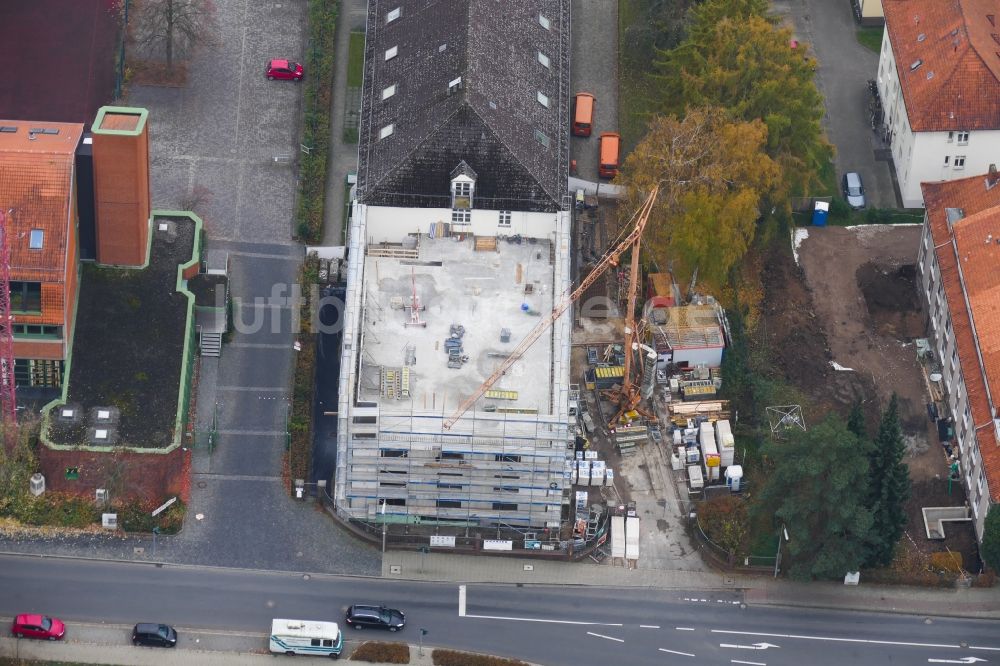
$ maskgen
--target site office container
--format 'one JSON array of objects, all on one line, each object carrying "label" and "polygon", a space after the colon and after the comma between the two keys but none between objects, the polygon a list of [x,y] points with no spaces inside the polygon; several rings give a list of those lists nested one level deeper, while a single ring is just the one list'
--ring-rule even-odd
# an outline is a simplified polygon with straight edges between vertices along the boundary
[{"label": "site office container", "polygon": [[720,465],[721,461],[717,446],[715,430],[711,422],[705,422],[700,425],[699,441],[701,446],[703,467],[705,475],[705,482],[709,483],[713,481],[718,481],[720,477]]}]

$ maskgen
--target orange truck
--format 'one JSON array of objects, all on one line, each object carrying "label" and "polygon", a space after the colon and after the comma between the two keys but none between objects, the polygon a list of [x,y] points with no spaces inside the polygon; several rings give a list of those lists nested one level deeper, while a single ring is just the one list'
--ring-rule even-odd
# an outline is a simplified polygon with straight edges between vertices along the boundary
[{"label": "orange truck", "polygon": [[612,179],[617,175],[619,166],[621,137],[618,133],[603,133],[600,135],[599,152],[599,177],[607,179]]},{"label": "orange truck", "polygon": [[576,93],[575,100],[575,106],[572,127],[572,132],[575,136],[588,137],[592,134],[593,119],[595,107],[595,99],[592,94],[584,92]]}]

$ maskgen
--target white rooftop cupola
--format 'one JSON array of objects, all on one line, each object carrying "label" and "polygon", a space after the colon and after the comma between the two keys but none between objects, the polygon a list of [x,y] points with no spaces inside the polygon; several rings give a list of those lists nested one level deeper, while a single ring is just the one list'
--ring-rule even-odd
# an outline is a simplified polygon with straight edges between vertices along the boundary
[{"label": "white rooftop cupola", "polygon": [[451,183],[452,209],[471,209],[473,206],[473,198],[477,174],[463,159],[459,164],[451,173]]}]

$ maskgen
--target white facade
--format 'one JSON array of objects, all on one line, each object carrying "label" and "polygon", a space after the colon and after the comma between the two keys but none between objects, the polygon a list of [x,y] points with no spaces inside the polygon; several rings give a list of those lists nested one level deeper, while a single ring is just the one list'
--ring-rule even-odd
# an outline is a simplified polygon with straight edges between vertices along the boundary
[{"label": "white facade", "polygon": [[520,236],[550,240],[557,229],[561,213],[551,212],[546,213],[534,212],[483,210],[474,208],[468,211],[469,224],[453,222],[454,210],[447,208],[416,208],[368,206],[366,210],[366,234],[368,243],[400,243],[407,234],[428,234],[432,223],[450,223],[452,233],[469,233],[479,236]]},{"label": "white facade", "polygon": [[[923,200],[920,183],[964,178],[976,173],[987,173],[991,164],[1000,164],[1000,129],[971,131],[959,129],[951,131],[912,131],[888,31],[884,30],[877,81],[884,114],[884,129],[888,136],[904,208],[923,207]],[[901,63],[901,66],[909,68],[916,63]],[[917,65],[916,72],[924,65]]]},{"label": "white facade", "polygon": [[[927,303],[930,326],[929,336],[934,353],[942,366],[942,383],[946,391],[949,408],[955,420],[955,440],[958,445],[961,473],[972,515],[977,537],[981,540],[984,521],[989,508],[990,494],[980,452],[955,338],[953,324],[929,225],[926,218],[918,258],[921,275],[922,292]],[[944,245],[941,250],[949,253],[954,251],[953,241]],[[995,425],[991,422],[979,426],[993,429]]]}]

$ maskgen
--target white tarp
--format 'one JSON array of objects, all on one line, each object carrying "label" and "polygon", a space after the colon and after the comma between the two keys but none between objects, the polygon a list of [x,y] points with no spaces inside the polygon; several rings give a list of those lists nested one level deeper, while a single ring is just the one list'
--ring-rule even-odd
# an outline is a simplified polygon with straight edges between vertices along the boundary
[{"label": "white tarp", "polygon": [[625,540],[625,516],[612,516],[611,521],[611,554],[612,558],[624,558],[626,549]]}]

